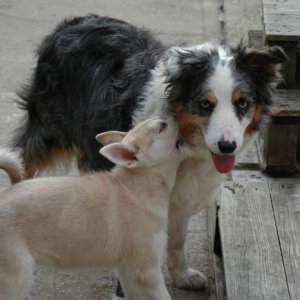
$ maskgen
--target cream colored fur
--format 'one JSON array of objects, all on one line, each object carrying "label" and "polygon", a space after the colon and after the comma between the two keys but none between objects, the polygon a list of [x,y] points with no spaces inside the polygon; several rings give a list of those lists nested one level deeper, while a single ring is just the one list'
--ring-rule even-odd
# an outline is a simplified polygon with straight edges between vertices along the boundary
[{"label": "cream colored fur", "polygon": [[[174,185],[177,168],[184,155],[175,147],[177,134],[174,125],[169,122],[164,132],[159,133],[160,120],[150,120],[143,122],[127,134],[121,143],[136,149],[138,160],[135,165],[117,166],[110,172],[78,176],[41,178],[24,181],[14,185],[1,193],[0,200],[0,299],[23,300],[29,293],[33,280],[33,272],[34,262],[65,268],[76,268],[95,267],[116,268],[128,299],[135,300],[149,299],[170,300],[170,296],[165,286],[161,269],[162,257],[165,248],[169,199],[170,193]],[[1,151],[0,166],[2,168],[6,165],[5,156]],[[98,140],[107,140],[107,136],[101,135]],[[13,168],[6,168],[10,176]]]},{"label": "cream colored fur", "polygon": [[9,176],[11,181],[11,183],[16,183],[22,180],[23,178],[23,165],[20,159],[17,154],[7,149],[0,149],[0,163],[1,169],[5,170]]}]

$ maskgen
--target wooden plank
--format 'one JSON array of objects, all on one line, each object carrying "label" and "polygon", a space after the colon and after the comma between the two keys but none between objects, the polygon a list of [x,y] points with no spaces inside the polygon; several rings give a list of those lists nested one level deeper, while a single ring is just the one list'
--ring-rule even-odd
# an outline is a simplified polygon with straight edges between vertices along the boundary
[{"label": "wooden plank", "polygon": [[285,8],[296,8],[300,6],[300,4],[298,0],[262,0],[264,6],[278,8],[276,9]]},{"label": "wooden plank", "polygon": [[261,131],[258,140],[259,158],[260,164],[263,171],[282,174],[287,173],[293,173],[298,171],[297,164],[297,124],[271,124],[262,130]]},{"label": "wooden plank", "polygon": [[276,12],[272,13],[269,12],[264,14],[264,21],[268,23],[269,21],[270,23],[276,21],[280,22],[284,21],[289,23],[289,22],[293,21],[293,23],[299,24],[300,22],[300,10],[293,13],[286,13],[288,12],[283,13],[280,9],[280,12]]},{"label": "wooden plank", "polygon": [[291,25],[291,24],[284,20],[265,20],[264,25],[265,23],[266,32],[271,31],[281,31],[282,33],[282,35],[290,35],[291,32],[296,35],[297,33],[299,36],[300,28],[300,22],[296,21]]},{"label": "wooden plank", "polygon": [[[277,8],[273,8],[271,7],[266,10],[266,14],[285,14],[294,15],[298,15],[300,10],[300,4],[299,7],[295,8],[287,8],[281,7],[280,10]],[[264,9],[265,8],[269,5],[264,5]]]},{"label": "wooden plank", "polygon": [[222,189],[221,198],[220,225],[221,237],[227,294],[228,299],[233,300],[259,300],[263,299],[268,300],[289,300],[289,296],[279,244],[268,187],[266,183],[227,182]]},{"label": "wooden plank", "polygon": [[270,189],[279,238],[280,242],[287,280],[290,294],[292,300],[299,300],[300,298],[300,239],[300,185],[292,184],[280,184],[270,184]]},{"label": "wooden plank", "polygon": [[[298,117],[300,118],[300,90],[298,89],[287,90],[285,89],[277,89],[275,92],[273,97],[274,103],[273,107],[271,109],[271,115],[274,117]],[[300,119],[299,120],[300,123]]]},{"label": "wooden plank", "polygon": [[300,9],[300,4],[288,5],[290,4],[279,4],[269,3],[264,0],[263,1],[263,6],[267,13],[268,12],[282,12],[280,11],[286,12],[298,10]]},{"label": "wooden plank", "polygon": [[[207,262],[208,267],[210,276],[208,277],[209,283],[209,298],[212,300],[216,299],[217,300],[225,300],[224,282],[224,278],[222,270],[221,258],[219,256],[215,251],[215,246],[216,238],[219,239],[219,236],[216,236],[217,212],[218,208],[217,207],[217,201],[212,201],[208,208],[207,214],[208,244],[209,258]],[[219,198],[218,201],[219,203]]]},{"label": "wooden plank", "polygon": [[296,87],[299,88],[300,88],[300,49],[298,49],[296,55],[296,63],[297,61],[296,66]]},{"label": "wooden plank", "polygon": [[300,23],[299,19],[300,3],[298,0],[286,0],[278,1],[272,0],[262,0],[263,6],[263,17],[264,21],[265,31],[266,40],[281,41],[300,41]]},{"label": "wooden plank", "polygon": [[293,28],[292,26],[288,26],[288,25],[284,27],[279,25],[277,26],[275,25],[270,28],[267,25],[265,28],[265,34],[266,40],[271,41],[293,41],[297,42],[300,41],[300,32],[299,28]]},{"label": "wooden plank", "polygon": [[211,201],[211,202],[207,209],[207,213],[208,223],[207,221],[208,227],[208,240],[209,246],[211,250],[214,250],[214,246],[216,227],[217,209],[217,205],[216,201]]},{"label": "wooden plank", "polygon": [[274,95],[274,103],[271,109],[272,123],[261,131],[258,141],[258,153],[260,165],[263,171],[273,173],[293,173],[299,171],[300,163],[300,135],[299,131],[300,117],[300,89],[295,89],[287,90],[281,89],[277,89]]},{"label": "wooden plank", "polygon": [[297,161],[298,167],[300,170],[300,124],[298,124],[298,131],[297,146]]}]

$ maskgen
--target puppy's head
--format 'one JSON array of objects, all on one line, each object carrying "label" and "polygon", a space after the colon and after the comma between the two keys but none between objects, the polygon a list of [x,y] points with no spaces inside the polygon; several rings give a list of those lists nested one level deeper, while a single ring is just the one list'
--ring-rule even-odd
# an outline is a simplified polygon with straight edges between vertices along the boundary
[{"label": "puppy's head", "polygon": [[208,44],[187,48],[171,48],[164,62],[165,72],[165,82],[168,86],[166,91],[170,107],[178,123],[180,132],[188,144],[195,148],[204,148],[209,152],[217,170],[222,173],[227,173],[234,167],[235,155],[242,150],[245,144],[256,133],[271,102],[271,94],[272,86],[281,78],[278,71],[281,63],[285,61],[286,57],[282,49],[278,47],[268,47],[257,49],[242,46],[232,49],[217,47]]},{"label": "puppy's head", "polygon": [[182,158],[181,143],[179,137],[178,130],[175,122],[170,119],[166,120],[158,119],[148,119],[138,125],[127,133],[116,131],[111,131],[99,134],[96,137],[97,141],[106,146],[100,148],[100,153],[114,163],[118,165],[122,165],[128,168],[149,167],[172,161],[179,162]]}]

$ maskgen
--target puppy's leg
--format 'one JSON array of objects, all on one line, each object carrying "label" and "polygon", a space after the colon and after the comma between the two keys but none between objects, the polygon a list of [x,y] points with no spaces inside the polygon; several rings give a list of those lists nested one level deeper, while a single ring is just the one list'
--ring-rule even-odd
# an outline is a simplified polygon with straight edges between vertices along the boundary
[{"label": "puppy's leg", "polygon": [[126,300],[137,300],[135,299],[144,300],[172,300],[166,288],[162,272],[160,266],[156,266],[148,269],[138,270],[119,269],[118,274],[124,288],[126,297]]},{"label": "puppy's leg", "polygon": [[1,237],[0,242],[0,299],[19,300],[24,300],[28,295],[30,290],[33,283],[33,273],[34,259],[22,243],[16,242],[11,239],[12,238],[3,240]]},{"label": "puppy's leg", "polygon": [[168,245],[168,268],[174,284],[179,288],[196,289],[200,289],[204,287],[206,283],[206,279],[204,275],[200,272],[189,267],[185,257],[184,250],[184,245],[186,237],[188,225],[189,218],[189,214],[184,209],[183,205],[179,205],[173,198],[169,209],[169,215],[168,230],[169,234]]}]

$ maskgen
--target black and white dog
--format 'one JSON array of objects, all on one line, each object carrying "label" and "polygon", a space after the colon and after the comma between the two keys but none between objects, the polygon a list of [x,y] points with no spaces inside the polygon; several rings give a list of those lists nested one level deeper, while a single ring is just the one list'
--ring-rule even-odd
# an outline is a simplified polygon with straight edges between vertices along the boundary
[{"label": "black and white dog", "polygon": [[177,122],[182,136],[190,148],[192,156],[181,164],[172,196],[169,217],[168,266],[175,285],[182,288],[198,289],[204,286],[205,279],[201,273],[189,267],[184,256],[184,245],[189,217],[199,211],[214,197],[224,178],[223,174],[228,172],[234,167],[235,157],[255,135],[271,103],[272,86],[280,77],[278,72],[279,66],[287,58],[279,47],[256,49],[240,45],[234,49],[204,44],[188,47],[174,47],[167,49],[149,33],[122,21],[106,17],[93,15],[67,20],[60,24],[53,33],[46,37],[38,50],[38,60],[36,69],[30,85],[22,96],[22,106],[27,112],[24,124],[18,130],[13,141],[14,148],[20,148],[26,167],[27,177],[31,177],[60,159],[72,156],[77,157],[78,167],[83,170],[109,169],[112,165],[99,154],[99,146],[95,139],[96,134],[110,130],[127,130],[135,124],[153,116],[162,118],[173,116]]}]

